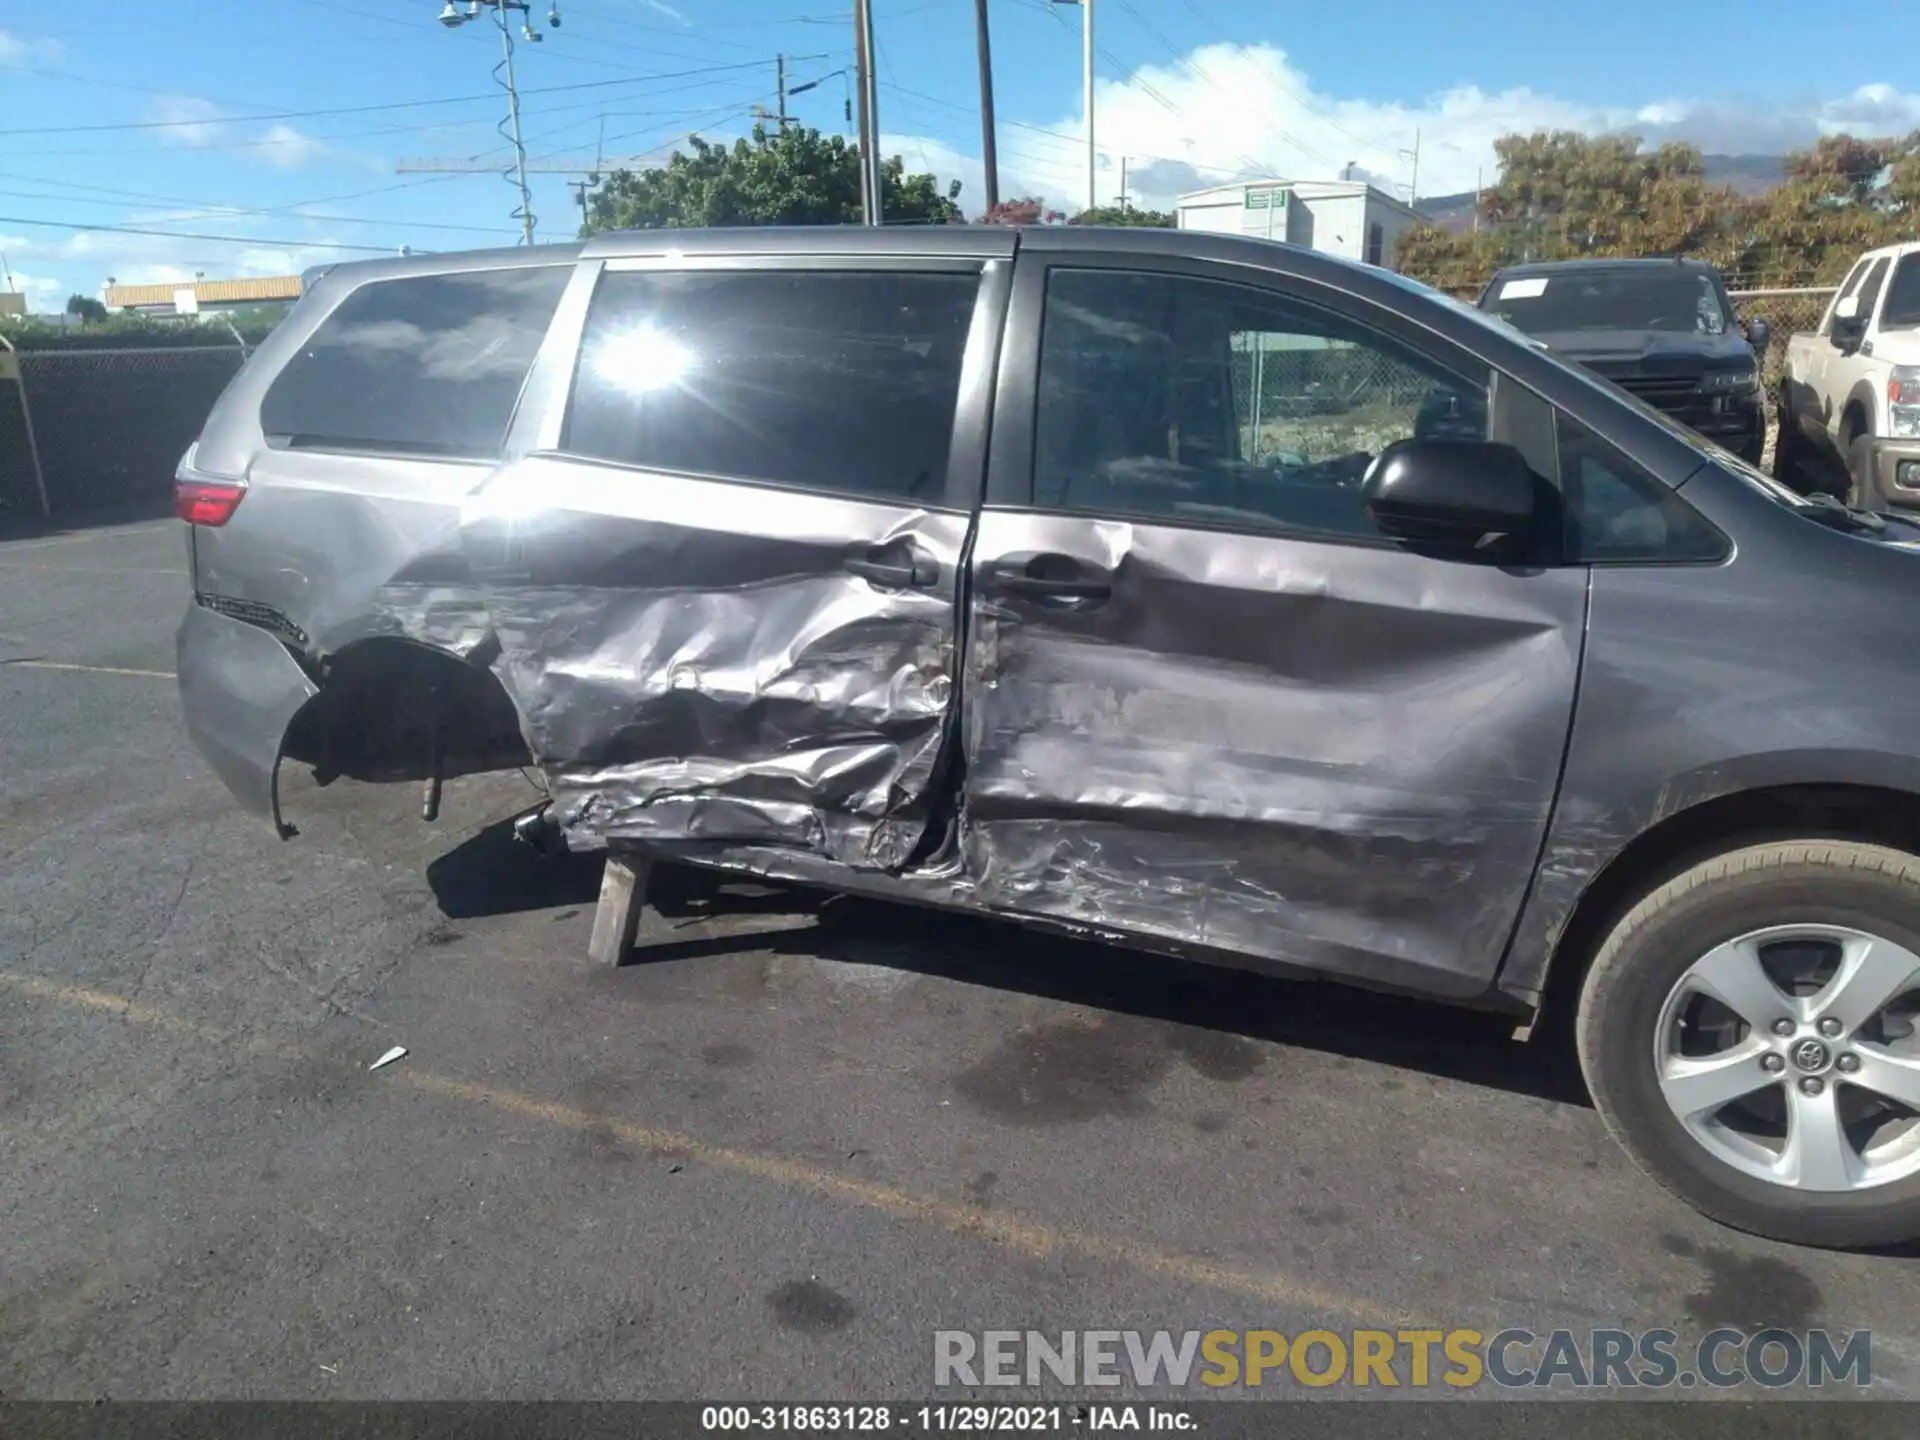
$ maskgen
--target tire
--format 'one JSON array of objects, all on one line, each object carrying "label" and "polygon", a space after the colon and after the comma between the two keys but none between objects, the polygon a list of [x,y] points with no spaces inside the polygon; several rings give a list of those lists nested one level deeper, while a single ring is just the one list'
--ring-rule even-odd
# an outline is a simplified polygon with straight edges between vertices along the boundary
[{"label": "tire", "polygon": [[1776,441],[1772,465],[1773,478],[1801,494],[1807,493],[1811,480],[1808,470],[1805,443],[1787,403],[1787,398],[1784,393],[1779,397]]},{"label": "tire", "polygon": [[[1584,978],[1575,1022],[1577,1055],[1589,1090],[1608,1132],[1652,1179],[1703,1213],[1734,1228],[1792,1243],[1846,1249],[1884,1246],[1920,1238],[1920,1169],[1890,1164],[1888,1178],[1865,1188],[1819,1187],[1760,1177],[1726,1159],[1684,1123],[1662,1089],[1660,1055],[1673,1021],[1668,999],[1704,956],[1738,953],[1716,948],[1771,926],[1857,930],[1920,957],[1920,857],[1878,846],[1823,840],[1752,845],[1702,862],[1644,896],[1614,925]],[[1800,1071],[1801,1038],[1770,1040],[1755,1026],[1739,1041],[1795,1056],[1778,1080],[1760,1079],[1761,1099],[1788,1109],[1803,1104],[1794,1092],[1814,1082]],[[1848,1060],[1873,1062],[1875,1044],[1912,1044],[1885,1038],[1889,1031],[1828,1041],[1831,1058],[1823,1083],[1831,1106],[1873,1075],[1850,1082],[1839,1076]],[[1864,1174],[1858,1148],[1850,1148],[1854,1175]],[[1776,1061],[1755,1057],[1755,1072]],[[1782,997],[1783,1013],[1796,1004]]]},{"label": "tire", "polygon": [[1872,435],[1854,437],[1847,455],[1849,481],[1846,503],[1860,508],[1879,509],[1886,507],[1884,497],[1878,495],[1872,470],[1871,449]]}]

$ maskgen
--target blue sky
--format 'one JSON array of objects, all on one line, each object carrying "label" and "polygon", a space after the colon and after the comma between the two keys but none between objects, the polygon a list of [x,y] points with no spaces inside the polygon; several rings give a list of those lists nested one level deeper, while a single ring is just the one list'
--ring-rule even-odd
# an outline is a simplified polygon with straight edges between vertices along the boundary
[{"label": "blue sky", "polygon": [[[396,174],[403,157],[504,156],[497,129],[505,104],[491,77],[500,41],[490,22],[443,30],[436,0],[209,0],[164,9],[85,0],[59,4],[0,7],[0,251],[38,307],[105,283],[290,272],[326,258],[515,242],[514,192],[498,174]],[[1492,173],[1492,139],[1517,128],[1627,128],[1723,151],[1776,152],[1827,131],[1920,129],[1920,94],[1901,90],[1902,46],[1861,46],[1847,26],[1807,24],[1805,3],[1757,0],[1732,8],[1620,0],[1606,6],[1487,0],[1439,21],[1439,7],[1381,0],[1304,7],[1265,0],[1095,0],[1097,192],[1104,202],[1120,191],[1123,156],[1130,194],[1146,204],[1246,172],[1331,179],[1349,164],[1406,194],[1418,135],[1420,194],[1455,192]],[[835,0],[560,0],[562,28],[546,27],[546,0],[533,0],[542,44],[519,43],[515,57],[530,152],[588,160],[604,125],[608,154],[663,154],[691,128],[718,139],[742,132],[755,105],[773,105],[776,53],[787,54],[790,83],[822,82],[790,106],[800,121],[840,131],[852,43],[850,8]],[[881,121],[887,152],[964,184],[963,204],[980,205],[980,148],[971,0],[875,0]],[[1081,120],[1079,8],[1032,0],[992,0],[1003,194],[1034,193],[1076,209],[1086,192]],[[578,215],[563,175],[540,176],[534,204],[541,239],[570,238]]]}]

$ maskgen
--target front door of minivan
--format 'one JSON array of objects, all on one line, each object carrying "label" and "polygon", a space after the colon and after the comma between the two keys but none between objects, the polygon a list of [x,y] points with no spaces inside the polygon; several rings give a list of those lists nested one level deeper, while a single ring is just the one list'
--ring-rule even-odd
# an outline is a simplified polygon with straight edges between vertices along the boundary
[{"label": "front door of minivan", "polygon": [[483,588],[500,648],[497,663],[571,841],[798,847],[859,868],[900,867],[926,830],[930,784],[951,729],[961,565],[983,474],[986,405],[1006,287],[1006,265],[937,237],[880,257],[610,258],[575,303],[576,366],[565,306],[555,333],[573,375],[544,402],[537,368],[528,403],[547,406],[541,445],[489,478],[463,512],[463,547]]},{"label": "front door of minivan", "polygon": [[1546,477],[1554,474],[1551,408],[1490,376],[1486,365],[1354,298],[1244,270],[1147,256],[1092,259],[1022,247],[996,410],[989,488],[973,552],[974,605],[963,689],[968,862],[989,905],[1436,991],[1477,992],[1496,968],[1538,855],[1569,730],[1585,609],[1587,576],[1578,568],[1511,568],[1408,552],[1375,532],[1356,487],[1373,453],[1408,435],[1508,440]]}]

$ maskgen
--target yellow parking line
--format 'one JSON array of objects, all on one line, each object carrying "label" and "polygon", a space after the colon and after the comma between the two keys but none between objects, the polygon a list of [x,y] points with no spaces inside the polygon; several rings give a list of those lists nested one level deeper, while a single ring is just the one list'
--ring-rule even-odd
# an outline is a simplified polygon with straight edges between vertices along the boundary
[{"label": "yellow parking line", "polygon": [[117,675],[168,680],[177,680],[176,673],[141,669],[22,659],[0,661],[0,667],[52,670]]},{"label": "yellow parking line", "polygon": [[0,971],[0,988],[74,1007],[112,1014],[129,1021],[159,1029],[206,1038],[218,1033],[187,1018],[109,992],[57,983],[36,976]]},{"label": "yellow parking line", "polygon": [[479,1104],[574,1131],[611,1135],[634,1149],[676,1157],[768,1181],[904,1219],[931,1225],[963,1237],[989,1240],[1039,1259],[1064,1251],[1199,1286],[1240,1294],[1263,1301],[1389,1327],[1416,1328],[1427,1320],[1365,1299],[1327,1292],[1278,1274],[1253,1272],[1075,1228],[1051,1225],[922,1195],[779,1156],[737,1149],[500,1089],[415,1069],[395,1074],[395,1082],[436,1095]]},{"label": "yellow parking line", "polygon": [[[420,1069],[394,1067],[389,1082],[438,1097],[481,1106],[578,1133],[607,1135],[636,1150],[678,1158],[940,1229],[960,1237],[989,1241],[1038,1259],[1065,1253],[1267,1303],[1387,1328],[1418,1328],[1432,1319],[1358,1297],[1326,1291],[1281,1274],[1248,1270],[1074,1227],[1054,1225],[932,1197],[778,1155],[745,1150]],[[159,1028],[206,1035],[204,1026],[112,994],[0,971],[0,986],[58,1003],[109,1012]]]}]

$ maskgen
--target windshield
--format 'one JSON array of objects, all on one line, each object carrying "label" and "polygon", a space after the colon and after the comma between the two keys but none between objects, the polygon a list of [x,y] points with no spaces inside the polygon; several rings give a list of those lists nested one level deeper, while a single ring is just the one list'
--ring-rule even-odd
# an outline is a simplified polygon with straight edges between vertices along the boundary
[{"label": "windshield", "polygon": [[1697,271],[1572,269],[1552,274],[1496,279],[1481,303],[1483,309],[1532,334],[1610,330],[1640,330],[1720,336],[1728,331],[1730,321],[1712,278]]}]

